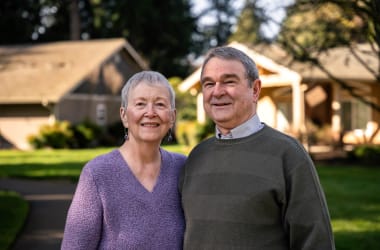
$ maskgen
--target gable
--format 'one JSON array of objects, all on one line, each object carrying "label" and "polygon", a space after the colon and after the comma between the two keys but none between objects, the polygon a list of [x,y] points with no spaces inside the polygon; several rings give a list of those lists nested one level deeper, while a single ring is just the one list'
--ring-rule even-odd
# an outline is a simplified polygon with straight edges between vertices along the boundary
[{"label": "gable", "polygon": [[[299,82],[300,78],[299,74],[277,63],[268,57],[254,51],[241,43],[233,42],[227,45],[233,47],[242,51],[252,58],[256,64],[260,74],[260,78],[262,83],[263,88],[267,87],[290,86],[295,82]],[[189,90],[195,88],[199,90],[200,86],[200,81],[201,67],[196,70],[181,83],[179,87],[180,91],[184,92]]]},{"label": "gable", "polygon": [[19,103],[55,103],[67,93],[83,83],[84,79],[110,58],[121,51],[123,51],[134,65],[134,69],[145,69],[147,66],[134,49],[129,44],[125,39],[106,39],[104,40],[76,41],[58,42],[34,45],[10,46],[0,46],[0,103],[6,104]]}]

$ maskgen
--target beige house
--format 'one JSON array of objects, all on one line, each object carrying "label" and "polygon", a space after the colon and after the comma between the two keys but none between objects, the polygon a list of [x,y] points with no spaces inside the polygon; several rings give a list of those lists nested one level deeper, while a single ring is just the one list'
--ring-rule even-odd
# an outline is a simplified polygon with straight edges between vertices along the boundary
[{"label": "beige house", "polygon": [[119,121],[120,94],[121,88],[125,82],[131,75],[149,67],[125,39],[106,39],[102,40],[56,42],[34,45],[0,46],[0,134],[3,139],[19,149],[28,149],[29,145],[26,139],[28,135],[37,133],[42,124],[52,123],[56,120],[67,120],[74,124],[87,119],[103,126]]},{"label": "beige house", "polygon": [[[380,144],[380,134],[379,130],[380,114],[370,106],[364,104],[351,95],[327,74],[315,66],[295,61],[277,45],[265,45],[250,47],[234,42],[229,45],[247,53],[257,64],[262,82],[262,89],[258,106],[258,113],[262,121],[284,132],[297,137],[307,144],[332,144],[337,143],[341,140],[346,144],[356,144],[365,143]],[[360,55],[353,55],[348,48],[339,48],[331,50],[319,56],[320,60],[333,76],[346,82],[355,89],[356,93],[380,105],[380,84],[368,69],[378,72],[379,62],[376,55],[369,53],[369,45],[360,45]],[[205,115],[203,109],[199,78],[201,69],[199,68],[181,83],[179,91],[189,91],[198,98],[198,121],[201,123],[205,121]],[[364,65],[358,58],[364,59]]]}]

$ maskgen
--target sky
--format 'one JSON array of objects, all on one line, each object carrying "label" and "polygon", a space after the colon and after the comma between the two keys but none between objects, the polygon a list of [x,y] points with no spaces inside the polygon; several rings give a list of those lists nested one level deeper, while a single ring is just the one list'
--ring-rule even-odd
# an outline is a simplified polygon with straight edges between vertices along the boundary
[{"label": "sky", "polygon": [[[294,1],[292,0],[258,0],[259,7],[263,6],[268,14],[275,22],[271,22],[265,25],[263,25],[262,29],[265,35],[269,38],[271,38],[277,34],[279,30],[279,25],[275,23],[280,23],[283,19],[285,17],[285,13],[284,8],[280,7],[283,6],[288,5]],[[193,6],[193,10],[192,8],[193,13],[197,14],[206,8],[209,4],[209,0],[192,0]],[[236,0],[232,2],[236,9],[242,9],[245,0]],[[215,21],[211,16],[207,16],[199,20],[202,23],[209,24]]]}]

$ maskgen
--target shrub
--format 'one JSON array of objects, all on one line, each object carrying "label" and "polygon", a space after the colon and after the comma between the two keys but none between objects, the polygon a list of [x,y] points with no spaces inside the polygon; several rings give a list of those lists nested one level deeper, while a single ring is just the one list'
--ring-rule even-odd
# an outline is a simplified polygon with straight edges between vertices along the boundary
[{"label": "shrub", "polygon": [[73,136],[73,132],[71,129],[71,124],[67,121],[58,121],[51,125],[45,125],[41,126],[40,130],[38,135],[33,135],[28,137],[29,143],[35,148],[51,147],[52,148],[69,148],[72,143],[74,138]]},{"label": "shrub", "polygon": [[99,140],[103,132],[101,127],[87,120],[87,121],[82,122],[71,127],[74,135],[74,139],[72,143],[71,147],[80,148],[88,148],[95,147],[99,145]]},{"label": "shrub", "polygon": [[89,148],[99,146],[101,141],[105,137],[105,133],[103,129],[99,126],[89,121],[85,121],[78,124],[74,125],[67,121],[58,121],[51,125],[42,125],[37,135],[32,135],[28,137],[28,141],[32,146],[32,147],[37,149],[46,147],[58,149],[59,148]]},{"label": "shrub", "polygon": [[197,122],[195,121],[181,121],[177,123],[176,130],[176,136],[178,143],[184,145],[189,146],[193,146],[197,144],[199,142],[197,138]]},{"label": "shrub", "polygon": [[370,164],[378,164],[380,161],[380,146],[378,145],[362,145],[355,147],[353,150],[348,153],[348,155],[350,159]]}]

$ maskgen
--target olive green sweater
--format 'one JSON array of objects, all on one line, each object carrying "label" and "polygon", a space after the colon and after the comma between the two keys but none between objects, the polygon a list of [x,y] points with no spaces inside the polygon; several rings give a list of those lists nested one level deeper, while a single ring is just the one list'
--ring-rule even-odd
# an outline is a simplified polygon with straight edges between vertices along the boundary
[{"label": "olive green sweater", "polygon": [[313,163],[308,154],[297,140],[265,125],[259,132],[240,139],[221,140],[214,137],[206,140],[193,149],[189,156],[180,178],[179,187],[182,197],[182,202],[186,220],[186,227],[184,243],[184,249],[258,249],[262,250],[283,249],[335,249],[327,204]]}]

